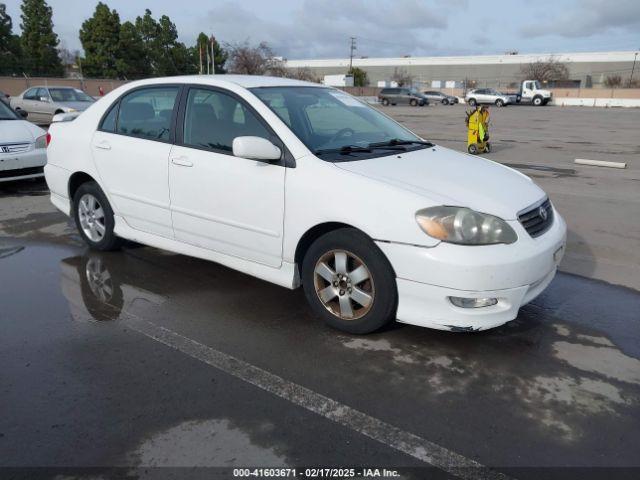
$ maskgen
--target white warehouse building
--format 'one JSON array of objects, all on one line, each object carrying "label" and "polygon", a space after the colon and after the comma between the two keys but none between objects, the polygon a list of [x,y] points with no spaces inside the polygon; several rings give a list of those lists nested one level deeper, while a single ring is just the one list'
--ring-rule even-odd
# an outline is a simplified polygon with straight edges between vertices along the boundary
[{"label": "white warehouse building", "polygon": [[[638,51],[612,51],[606,52],[539,54],[518,54],[434,57],[366,58],[353,58],[353,66],[366,70],[370,86],[380,86],[390,81],[396,69],[405,70],[413,79],[414,84],[432,88],[459,87],[465,84],[486,87],[513,87],[523,79],[521,69],[525,65],[539,61],[555,60],[566,65],[569,72],[569,80],[561,85],[587,88],[603,85],[607,77],[619,75],[626,83],[635,68],[634,78],[640,79],[640,73],[636,64],[640,55]],[[286,60],[286,66],[291,69],[308,68],[321,79],[326,75],[346,74],[349,68],[349,58],[334,59]]]}]

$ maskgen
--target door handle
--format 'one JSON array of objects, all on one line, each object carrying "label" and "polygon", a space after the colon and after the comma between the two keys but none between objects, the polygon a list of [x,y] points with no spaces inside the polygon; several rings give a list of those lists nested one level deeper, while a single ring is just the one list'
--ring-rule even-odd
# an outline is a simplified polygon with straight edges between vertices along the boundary
[{"label": "door handle", "polygon": [[99,149],[108,150],[112,149],[111,148],[110,144],[108,142],[104,141],[96,144],[95,143],[95,147]]},{"label": "door handle", "polygon": [[188,157],[182,156],[178,157],[175,157],[171,158],[171,162],[175,165],[186,167],[192,167],[193,163],[186,158]]}]

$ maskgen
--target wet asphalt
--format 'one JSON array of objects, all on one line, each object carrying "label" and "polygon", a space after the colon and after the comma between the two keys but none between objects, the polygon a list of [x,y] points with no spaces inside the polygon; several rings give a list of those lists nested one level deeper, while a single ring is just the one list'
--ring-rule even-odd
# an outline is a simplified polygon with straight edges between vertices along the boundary
[{"label": "wet asphalt", "polygon": [[[283,289],[212,263],[133,244],[118,252],[96,253],[85,248],[70,221],[51,206],[43,182],[24,182],[2,189],[2,200],[15,211],[0,221],[0,478],[108,478],[122,474],[128,478],[231,478],[231,466],[335,466],[412,467],[402,471],[403,478],[450,478],[440,470],[425,470],[426,463],[257,387],[139,332],[140,320],[257,367],[514,478],[636,478],[640,468],[640,292],[631,289],[561,272],[548,289],[513,321],[501,328],[474,334],[456,334],[397,324],[369,336],[350,336],[330,329],[311,316],[302,292]],[[222,470],[191,469],[195,467],[228,467]]]}]

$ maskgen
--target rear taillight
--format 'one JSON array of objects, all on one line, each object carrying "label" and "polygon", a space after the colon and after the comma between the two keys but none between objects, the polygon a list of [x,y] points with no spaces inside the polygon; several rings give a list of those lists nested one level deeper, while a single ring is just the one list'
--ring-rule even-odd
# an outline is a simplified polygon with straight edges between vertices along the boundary
[{"label": "rear taillight", "polygon": [[48,147],[51,142],[51,135],[48,131],[46,134],[46,146]]}]

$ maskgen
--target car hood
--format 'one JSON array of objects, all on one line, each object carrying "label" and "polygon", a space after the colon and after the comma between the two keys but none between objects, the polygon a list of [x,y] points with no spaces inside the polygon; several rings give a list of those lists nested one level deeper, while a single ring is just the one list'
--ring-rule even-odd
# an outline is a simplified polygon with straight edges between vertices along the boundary
[{"label": "car hood", "polygon": [[56,106],[57,105],[68,108],[72,108],[78,111],[83,111],[93,104],[93,102],[56,102]]},{"label": "car hood", "polygon": [[0,138],[3,143],[32,143],[38,137],[46,133],[42,128],[23,120],[0,120]]},{"label": "car hood", "polygon": [[338,168],[381,181],[426,197],[430,201],[424,206],[439,205],[464,206],[480,212],[491,214],[507,220],[516,220],[518,212],[543,198],[546,194],[524,174],[495,162],[436,146],[436,147],[372,159],[334,163]]}]

